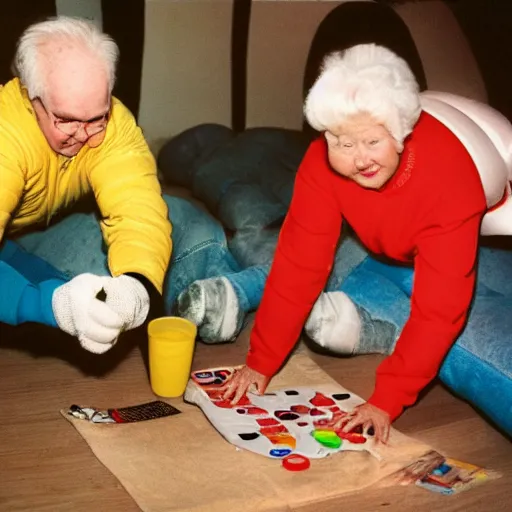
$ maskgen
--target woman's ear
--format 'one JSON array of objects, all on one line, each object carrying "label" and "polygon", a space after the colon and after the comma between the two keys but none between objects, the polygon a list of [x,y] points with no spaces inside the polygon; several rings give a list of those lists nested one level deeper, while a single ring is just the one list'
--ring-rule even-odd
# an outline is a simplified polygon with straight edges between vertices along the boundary
[{"label": "woman's ear", "polygon": [[401,142],[394,139],[395,145],[396,150],[399,155],[403,152],[404,146],[405,145]]},{"label": "woman's ear", "polygon": [[328,131],[326,131],[325,130],[324,135],[329,146],[335,147],[335,146],[339,145],[339,138]]}]

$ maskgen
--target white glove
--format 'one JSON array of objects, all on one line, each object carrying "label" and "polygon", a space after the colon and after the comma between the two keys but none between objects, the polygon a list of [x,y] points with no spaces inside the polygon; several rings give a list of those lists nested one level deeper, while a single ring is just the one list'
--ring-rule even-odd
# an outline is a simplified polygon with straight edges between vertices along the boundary
[{"label": "white glove", "polygon": [[98,354],[103,353],[113,347],[125,323],[118,313],[112,309],[104,302],[95,297],[113,278],[84,273],[79,275],[55,290],[52,299],[52,306],[55,318],[60,328],[67,333],[77,337],[82,347],[91,352]]},{"label": "white glove", "polygon": [[149,311],[150,303],[149,295],[146,289],[142,283],[133,277],[126,275],[120,275],[120,276],[112,278],[104,285],[104,290],[106,294],[106,305],[120,316],[123,321],[123,330],[129,330],[140,326],[146,319]]}]

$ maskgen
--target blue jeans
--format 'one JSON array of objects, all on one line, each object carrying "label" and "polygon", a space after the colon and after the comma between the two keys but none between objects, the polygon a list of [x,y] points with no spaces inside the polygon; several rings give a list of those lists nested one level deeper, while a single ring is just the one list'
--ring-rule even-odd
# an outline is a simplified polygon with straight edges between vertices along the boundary
[{"label": "blue jeans", "polygon": [[[510,435],[512,435],[512,283],[510,277],[512,273],[512,251],[480,247],[477,286],[466,326],[445,359],[439,374],[442,381],[457,394],[474,404]],[[339,288],[350,296],[354,302],[366,309],[373,318],[388,321],[401,330],[408,319],[412,289],[413,273],[412,268],[387,265],[368,257],[353,270]],[[392,351],[394,347],[390,346],[388,352]]]},{"label": "blue jeans", "polygon": [[[217,214],[224,225],[235,232],[229,243],[229,248],[243,270],[227,275],[237,293],[242,309],[248,311],[255,309],[260,301],[277,241],[279,221],[287,210],[293,187],[294,173],[307,148],[308,141],[296,132],[272,129],[253,129],[235,137],[227,128],[216,125],[201,125],[184,132],[170,141],[159,156],[159,164],[166,180],[188,186],[197,198],[204,200]],[[478,407],[512,436],[512,251],[483,248],[480,251],[477,288],[467,325],[446,358],[440,370],[440,377],[452,390]],[[375,320],[387,320],[401,330],[408,318],[413,274],[412,268],[382,264],[370,257],[354,238],[344,236],[337,252],[334,267],[325,291],[344,291],[354,302],[367,310]],[[389,353],[395,348],[390,344]]]},{"label": "blue jeans", "polygon": [[[168,313],[177,296],[195,280],[233,273],[241,269],[228,250],[226,238],[223,228],[213,217],[189,201],[181,198],[163,195],[168,206],[173,227],[172,233],[173,249],[169,271],[164,284],[164,299]],[[88,272],[99,275],[110,275],[107,265],[106,251],[98,221],[94,214],[73,213],[45,230],[25,234],[16,240],[25,250],[41,258],[71,278],[79,274]]]},{"label": "blue jeans", "polygon": [[[466,327],[448,354],[440,370],[440,378],[446,385],[460,396],[468,400],[485,413],[508,434],[512,434],[512,251],[499,250],[482,247],[479,254],[478,284]],[[366,309],[374,320],[384,320],[396,326],[400,332],[409,315],[413,276],[412,268],[385,265],[368,256],[357,266],[350,265],[359,258],[353,251],[357,244],[348,238],[338,252],[336,264],[325,291],[343,291],[358,305]],[[232,283],[240,299],[241,306],[247,311],[257,308],[269,269],[268,265],[248,269],[236,274],[227,276]],[[362,346],[361,353],[372,351]],[[390,343],[388,354],[393,351],[394,346]],[[350,256],[352,260],[343,258],[343,254]]]}]

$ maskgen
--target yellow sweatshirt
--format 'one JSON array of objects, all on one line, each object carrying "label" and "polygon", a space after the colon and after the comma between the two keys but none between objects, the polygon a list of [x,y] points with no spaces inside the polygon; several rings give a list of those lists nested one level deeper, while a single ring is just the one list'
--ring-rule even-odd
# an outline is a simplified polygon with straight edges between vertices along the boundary
[{"label": "yellow sweatshirt", "polygon": [[40,128],[25,90],[17,78],[0,87],[0,241],[4,236],[40,222],[49,223],[53,215],[89,192],[93,192],[102,217],[100,224],[108,250],[108,264],[113,277],[128,272],[143,274],[161,292],[171,252],[171,228],[166,204],[162,197],[154,159],[136,122],[126,107],[114,97],[112,101],[112,110],[104,142],[97,148],[83,147],[75,157],[69,158],[55,153],[48,144]]}]

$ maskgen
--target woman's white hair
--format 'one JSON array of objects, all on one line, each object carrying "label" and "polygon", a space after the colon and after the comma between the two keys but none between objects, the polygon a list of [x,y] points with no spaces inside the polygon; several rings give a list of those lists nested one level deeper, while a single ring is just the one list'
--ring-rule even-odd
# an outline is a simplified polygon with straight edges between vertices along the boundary
[{"label": "woman's white hair", "polygon": [[418,84],[409,66],[404,60],[387,48],[373,44],[361,44],[340,52],[332,53],[325,58],[318,78],[308,93],[304,106],[304,113],[309,124],[318,131],[329,131],[340,126],[351,116],[367,113],[383,124],[402,148],[404,139],[411,133],[419,117],[421,110]]},{"label": "woman's white hair", "polygon": [[106,67],[109,79],[109,91],[112,92],[115,83],[117,62],[119,55],[118,46],[112,38],[102,32],[92,23],[83,19],[65,16],[58,16],[29,26],[23,33],[18,42],[13,64],[14,75],[18,76],[27,89],[30,99],[44,96],[46,86],[42,66],[42,57],[41,46],[52,40],[65,39],[81,45],[102,61]]}]

